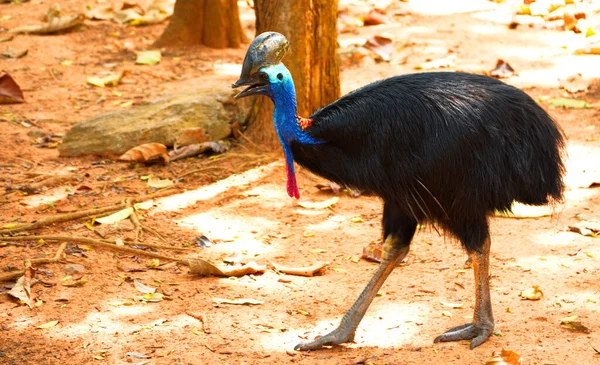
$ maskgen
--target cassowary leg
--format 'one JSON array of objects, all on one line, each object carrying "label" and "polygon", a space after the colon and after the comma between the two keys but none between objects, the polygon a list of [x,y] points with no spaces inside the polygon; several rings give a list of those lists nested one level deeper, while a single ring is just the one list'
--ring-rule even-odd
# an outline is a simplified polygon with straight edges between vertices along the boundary
[{"label": "cassowary leg", "polygon": [[492,334],[494,327],[494,322],[491,303],[489,285],[489,255],[491,242],[489,236],[485,240],[481,252],[470,252],[469,255],[472,260],[474,269],[476,290],[476,299],[473,323],[468,323],[451,329],[445,333],[435,338],[434,343],[441,342],[464,340],[473,339],[469,348],[473,349],[486,341]]},{"label": "cassowary leg", "polygon": [[[303,342],[295,346],[295,350],[305,351],[318,349],[326,345],[336,345],[353,341],[356,329],[366,312],[369,306],[386,279],[393,270],[397,264],[401,262],[406,256],[409,250],[409,246],[417,226],[417,222],[410,218],[390,217],[385,214],[390,211],[387,206],[384,210],[384,233],[386,237],[383,248],[383,259],[378,269],[357,300],[350,309],[344,316],[339,326],[331,332],[312,341]],[[385,226],[392,221],[394,221],[396,234],[389,233]]]}]

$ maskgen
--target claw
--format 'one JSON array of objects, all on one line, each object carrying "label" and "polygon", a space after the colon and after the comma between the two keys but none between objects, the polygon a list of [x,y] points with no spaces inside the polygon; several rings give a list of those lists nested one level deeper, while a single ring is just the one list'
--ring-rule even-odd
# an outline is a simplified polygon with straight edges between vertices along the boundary
[{"label": "claw", "polygon": [[434,343],[443,342],[453,341],[468,340],[473,339],[470,346],[471,350],[487,341],[492,333],[493,327],[485,327],[474,324],[469,323],[453,328],[443,334],[439,336],[434,339]]},{"label": "claw", "polygon": [[352,342],[354,339],[354,333],[344,333],[337,329],[323,336],[311,341],[307,341],[297,344],[294,348],[294,350],[299,351],[303,351],[316,350],[322,348],[323,346],[338,345],[343,343]]}]

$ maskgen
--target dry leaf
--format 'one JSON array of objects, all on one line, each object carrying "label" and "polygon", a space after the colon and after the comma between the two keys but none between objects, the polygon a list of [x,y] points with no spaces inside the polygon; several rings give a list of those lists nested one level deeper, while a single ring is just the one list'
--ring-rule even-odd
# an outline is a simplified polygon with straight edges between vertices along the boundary
[{"label": "dry leaf", "polygon": [[133,206],[135,210],[147,210],[152,208],[154,204],[154,202],[153,200],[149,200],[144,202],[134,204],[134,206]]},{"label": "dry leaf", "polygon": [[57,325],[60,322],[57,320],[53,320],[55,321],[52,321],[45,323],[41,325],[36,326],[36,328],[41,329],[48,329],[53,327]]},{"label": "dry leaf", "polygon": [[124,75],[126,71],[119,71],[121,72],[111,73],[108,75],[103,77],[93,76],[87,76],[87,83],[102,88],[106,86],[117,86]]},{"label": "dry leaf", "polygon": [[528,300],[532,300],[536,301],[541,299],[544,296],[542,291],[540,290],[538,285],[535,285],[531,288],[520,292],[519,296],[523,298]]},{"label": "dry leaf", "polygon": [[222,304],[243,305],[259,305],[264,303],[264,301],[257,300],[249,298],[232,299],[218,298],[213,298],[213,302],[217,304]]},{"label": "dry leaf", "polygon": [[207,151],[211,151],[214,153],[222,153],[226,151],[229,147],[227,144],[221,141],[210,141],[197,144],[193,144],[179,148],[168,153],[171,161],[183,158],[195,156],[199,154]]},{"label": "dry leaf", "polygon": [[108,4],[100,6],[90,9],[85,12],[85,16],[89,19],[94,20],[111,20],[115,18],[115,13],[112,5]]},{"label": "dry leaf", "polygon": [[160,23],[169,18],[171,14],[167,14],[156,10],[152,10],[143,15],[128,22],[130,25],[137,26],[156,24]]},{"label": "dry leaf", "polygon": [[597,44],[589,45],[588,46],[575,50],[576,55],[577,54],[589,54],[600,55],[600,43],[595,43]]},{"label": "dry leaf", "polygon": [[491,359],[486,362],[485,365],[522,365],[523,363],[521,356],[517,353],[510,350],[503,349],[499,352],[497,351],[493,352]]},{"label": "dry leaf", "polygon": [[101,218],[97,218],[95,221],[102,224],[113,224],[128,218],[133,212],[133,207],[129,207],[124,209],[110,215]]},{"label": "dry leaf", "polygon": [[4,73],[0,78],[0,104],[22,103],[25,101],[23,93],[20,87],[15,81],[8,73]]},{"label": "dry leaf", "polygon": [[463,307],[463,303],[450,303],[442,301],[439,302],[444,306],[452,308],[461,308]]},{"label": "dry leaf", "polygon": [[17,299],[32,308],[31,287],[31,281],[35,274],[35,270],[31,266],[30,260],[26,260],[25,265],[25,274],[19,278],[11,290],[7,294]]},{"label": "dry leaf", "polygon": [[159,189],[161,189],[174,185],[173,181],[169,179],[161,179],[152,177],[147,181],[147,185],[152,188]]},{"label": "dry leaf", "polygon": [[333,197],[333,198],[320,202],[315,202],[301,201],[297,202],[298,205],[304,208],[311,209],[324,209],[330,207],[336,203],[338,202],[339,198],[337,197]]},{"label": "dry leaf", "polygon": [[123,161],[146,162],[158,158],[162,158],[166,165],[169,163],[169,158],[166,146],[160,143],[147,143],[132,148],[119,157],[119,160]]},{"label": "dry leaf", "polygon": [[371,38],[367,40],[367,42],[362,46],[370,50],[376,54],[384,61],[389,62],[391,59],[391,54],[393,50],[393,41],[391,38],[383,36],[376,35]]},{"label": "dry leaf", "polygon": [[372,9],[367,15],[364,19],[363,22],[364,26],[371,26],[383,24],[387,23],[388,21],[385,15],[385,12],[379,9]]},{"label": "dry leaf", "polygon": [[136,301],[141,302],[159,302],[163,300],[164,296],[164,294],[154,292],[156,293],[151,293],[145,294],[142,296],[135,296],[132,298]]},{"label": "dry leaf", "polygon": [[588,228],[580,226],[568,226],[568,231],[578,233],[584,236],[593,237],[598,237],[598,235],[592,230]]},{"label": "dry leaf", "polygon": [[443,311],[442,314],[442,316],[448,317],[452,318],[450,317],[453,317],[452,313],[448,311]]},{"label": "dry leaf", "polygon": [[275,270],[289,275],[293,275],[311,277],[326,267],[330,263],[326,262],[317,262],[311,266],[303,267],[291,267],[275,264],[273,263]]},{"label": "dry leaf", "polygon": [[137,280],[134,280],[134,285],[137,290],[144,294],[150,294],[155,293],[157,288],[148,286]]},{"label": "dry leaf", "polygon": [[161,51],[159,50],[145,50],[147,51],[143,51],[137,52],[137,57],[135,62],[136,64],[147,65],[153,65],[159,63],[161,59]]},{"label": "dry leaf", "polygon": [[560,326],[564,328],[568,329],[574,332],[588,333],[592,332],[587,327],[583,325],[580,321],[576,321],[578,318],[577,314],[572,316],[566,317],[561,319],[560,322]]},{"label": "dry leaf", "polygon": [[570,93],[575,93],[585,91],[589,88],[591,80],[583,78],[579,72],[578,74],[568,76],[564,78],[559,79],[559,86],[563,89]]},{"label": "dry leaf", "polygon": [[87,278],[84,278],[66,283],[62,283],[62,286],[69,287],[81,287],[87,283],[88,281],[88,279]]},{"label": "dry leaf", "polygon": [[229,277],[234,276],[238,277],[251,274],[261,274],[265,272],[266,268],[264,265],[260,265],[253,261],[250,262],[244,265],[236,265],[219,268],[216,266],[204,260],[192,258],[190,259],[185,259],[185,261],[190,268],[190,274],[202,276],[218,276]]},{"label": "dry leaf", "polygon": [[500,58],[497,62],[496,66],[491,72],[490,70],[490,75],[497,78],[507,78],[512,76],[515,75],[515,70],[508,63],[501,59]]},{"label": "dry leaf", "polygon": [[83,14],[76,14],[76,15],[60,17],[62,16],[51,17],[46,24],[40,25],[32,25],[15,28],[10,30],[11,32],[19,34],[49,34],[56,33],[72,29],[80,25],[82,25],[85,17]]}]

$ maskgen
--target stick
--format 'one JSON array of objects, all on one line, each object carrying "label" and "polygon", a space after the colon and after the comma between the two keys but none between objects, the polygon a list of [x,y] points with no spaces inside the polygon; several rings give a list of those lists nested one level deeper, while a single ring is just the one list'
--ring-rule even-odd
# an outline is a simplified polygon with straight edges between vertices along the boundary
[{"label": "stick", "polygon": [[[42,218],[36,222],[28,224],[24,224],[13,228],[4,229],[0,229],[0,235],[32,230],[55,223],[59,223],[91,216],[99,216],[103,214],[107,214],[127,208],[127,204],[123,203],[118,204],[106,207],[87,210],[79,212],[56,215]],[[137,197],[129,198],[132,204],[156,198],[173,194],[177,192],[167,188],[156,193],[147,195],[143,197]]]},{"label": "stick", "polygon": [[118,251],[129,252],[129,253],[167,260],[180,262],[185,265],[184,261],[178,258],[145,251],[125,246],[119,246],[96,239],[80,237],[56,236],[19,236],[15,237],[0,237],[0,241],[9,241],[14,240],[18,241],[31,240],[60,241],[66,241],[84,243],[89,245],[102,247]]},{"label": "stick", "polygon": [[[122,242],[126,245],[139,245],[153,248],[171,250],[182,250],[184,251],[191,250],[191,248],[183,247],[167,246],[163,245],[146,243],[142,242],[126,241]],[[113,243],[113,241],[105,239],[100,240],[107,243]]]},{"label": "stick", "polygon": [[[58,250],[53,258],[43,258],[24,260],[30,262],[30,264],[40,264],[57,263],[60,258],[66,247],[67,243],[65,242],[60,245]],[[3,275],[0,275],[0,282],[4,281],[8,281],[12,280],[17,279],[25,274],[25,270],[21,270]]]}]

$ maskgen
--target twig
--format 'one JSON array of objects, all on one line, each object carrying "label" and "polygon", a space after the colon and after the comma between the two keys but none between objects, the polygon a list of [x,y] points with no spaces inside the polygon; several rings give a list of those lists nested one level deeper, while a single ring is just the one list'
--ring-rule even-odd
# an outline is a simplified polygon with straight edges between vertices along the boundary
[{"label": "twig", "polygon": [[[54,257],[50,258],[43,258],[24,260],[27,262],[28,260],[30,264],[43,264],[54,263],[58,262],[60,258],[66,247],[67,243],[63,242],[59,247]],[[0,282],[4,281],[8,281],[16,279],[25,274],[25,270],[21,270],[3,275],[0,275]]]},{"label": "twig", "polygon": [[205,313],[197,313],[189,311],[184,312],[190,316],[198,320],[202,323],[202,331],[208,334],[210,333],[210,329],[208,325],[208,322],[207,317]]},{"label": "twig", "polygon": [[[170,246],[140,242],[128,241],[123,241],[124,244],[129,246],[136,245],[144,246],[158,249],[173,250],[178,250],[187,251],[191,250],[191,248],[183,247]],[[109,243],[113,243],[113,241],[112,240],[102,239],[101,241]]]},{"label": "twig", "polygon": [[[135,228],[135,241],[139,241],[141,232],[142,232],[143,228],[139,220],[135,211],[136,210],[134,210],[129,217]],[[130,206],[132,205],[130,204],[129,204]]]},{"label": "twig", "polygon": [[209,166],[210,167],[206,167],[190,171],[191,172],[186,172],[186,173],[179,176],[178,179],[180,179],[189,175],[191,175],[197,173],[203,172],[211,170],[224,170],[225,168],[218,166],[213,167]]},{"label": "twig", "polygon": [[31,240],[58,241],[63,241],[83,243],[88,244],[93,246],[97,246],[119,251],[127,252],[161,259],[180,262],[185,265],[185,263],[179,258],[159,254],[145,251],[125,246],[118,246],[114,244],[105,242],[101,240],[89,238],[81,237],[55,236],[19,236],[15,237],[0,237],[0,241],[6,241],[17,240],[15,241]]},{"label": "twig", "polygon": [[[123,203],[118,204],[106,207],[87,210],[79,212],[56,215],[42,218],[36,222],[28,224],[24,224],[13,228],[4,229],[0,229],[0,235],[6,234],[10,234],[18,232],[32,230],[55,223],[59,223],[91,216],[98,216],[115,212],[116,211],[127,208],[127,204]],[[135,197],[129,198],[132,204],[173,194],[178,192],[167,188],[156,193],[147,195],[142,197]]]}]

